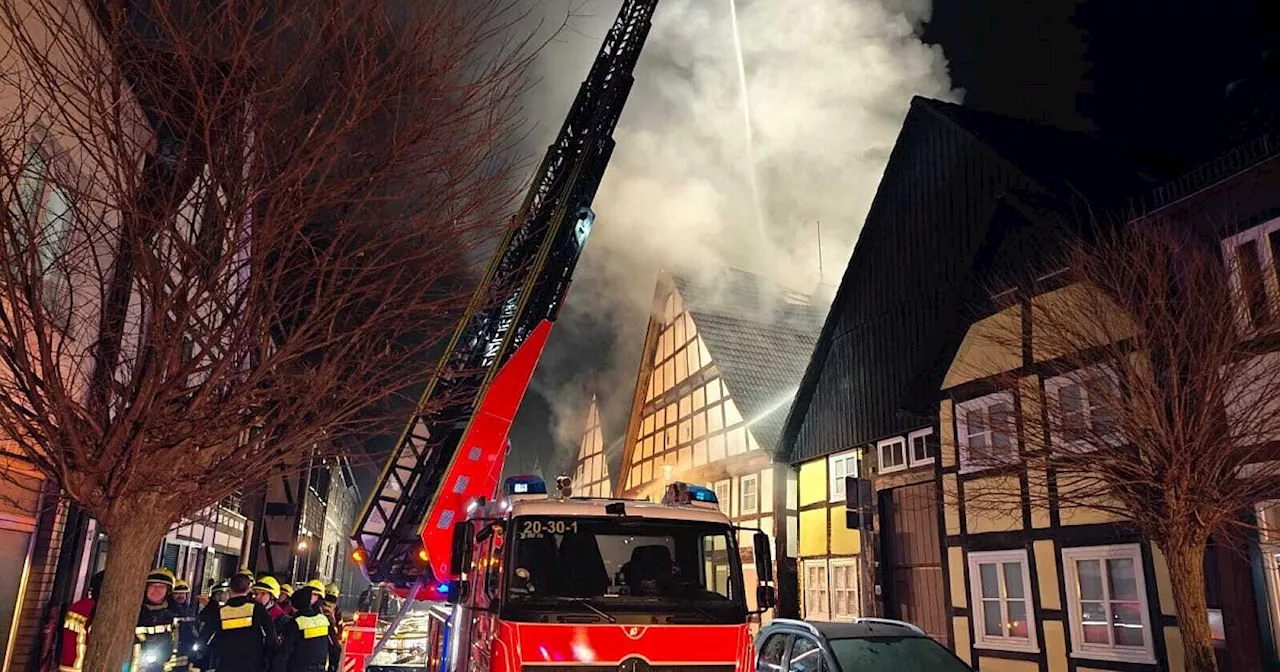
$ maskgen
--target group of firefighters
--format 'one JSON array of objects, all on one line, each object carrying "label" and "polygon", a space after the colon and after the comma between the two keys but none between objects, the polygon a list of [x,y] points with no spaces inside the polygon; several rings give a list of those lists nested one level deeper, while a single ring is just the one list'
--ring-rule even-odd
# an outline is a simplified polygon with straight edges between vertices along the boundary
[{"label": "group of firefighters", "polygon": [[[342,616],[338,608],[339,586],[314,580],[295,588],[270,576],[256,577],[246,568],[193,601],[189,584],[164,567],[149,572],[139,614],[129,672],[337,672],[342,640]],[[100,572],[91,579],[88,597],[69,605],[64,619],[59,654],[58,672],[81,672],[88,637],[92,637],[93,618],[104,574]]]}]

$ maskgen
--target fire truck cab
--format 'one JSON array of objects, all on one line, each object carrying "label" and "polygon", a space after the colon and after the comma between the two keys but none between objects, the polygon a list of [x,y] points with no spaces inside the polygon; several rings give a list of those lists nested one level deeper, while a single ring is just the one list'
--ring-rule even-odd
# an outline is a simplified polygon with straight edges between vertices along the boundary
[{"label": "fire truck cab", "polygon": [[467,519],[454,526],[452,572],[455,577],[446,591],[454,606],[447,653],[447,670],[474,672],[519,672],[523,667],[573,665],[584,672],[668,670],[718,672],[745,672],[751,668],[751,636],[747,619],[776,604],[769,539],[756,529],[753,546],[761,572],[756,611],[749,611],[738,547],[738,530],[719,509],[715,494],[705,487],[683,483],[671,483],[662,502],[572,497],[567,479],[559,480],[553,494],[537,476],[507,478],[500,499],[472,504]]}]

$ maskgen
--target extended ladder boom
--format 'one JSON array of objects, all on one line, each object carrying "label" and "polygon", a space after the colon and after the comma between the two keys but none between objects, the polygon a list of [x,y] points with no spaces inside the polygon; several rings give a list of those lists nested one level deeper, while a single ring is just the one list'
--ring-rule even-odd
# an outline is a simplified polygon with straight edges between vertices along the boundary
[{"label": "extended ladder boom", "polygon": [[464,507],[478,496],[492,497],[505,457],[507,432],[568,289],[572,274],[595,218],[590,208],[614,147],[613,133],[634,81],[632,73],[650,28],[657,0],[625,0],[554,143],[549,148],[512,227],[504,237],[417,406],[370,495],[352,533],[353,554],[371,580],[406,587],[423,578],[429,585],[446,578],[452,521],[463,518]]}]

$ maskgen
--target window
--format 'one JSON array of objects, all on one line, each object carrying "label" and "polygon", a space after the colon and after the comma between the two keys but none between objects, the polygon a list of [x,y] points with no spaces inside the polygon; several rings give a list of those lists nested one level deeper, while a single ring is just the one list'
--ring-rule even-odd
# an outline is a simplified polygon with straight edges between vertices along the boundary
[{"label": "window", "polygon": [[1063,566],[1066,580],[1073,653],[1076,657],[1145,663],[1155,663],[1140,550],[1137,544],[1068,548],[1062,551]]},{"label": "window", "polygon": [[929,438],[933,433],[932,427],[913,432],[908,435],[909,455],[909,467],[915,467],[930,464],[934,461],[935,450]]},{"label": "window", "polygon": [[1006,551],[982,552],[969,553],[968,558],[975,638],[975,646],[982,648],[1038,652],[1036,634],[1030,598],[1030,582],[1026,550]]},{"label": "window", "polygon": [[1015,433],[1013,393],[1008,391],[1002,391],[958,404],[956,416],[962,472],[974,471],[1015,461],[1017,457],[1017,443]]},{"label": "window", "polygon": [[731,496],[731,480],[723,480],[715,483],[714,490],[721,510],[725,515],[729,515]]},{"label": "window", "polygon": [[879,473],[889,473],[907,468],[906,449],[906,442],[902,437],[883,440],[876,445],[879,457]]},{"label": "window", "polygon": [[788,672],[821,672],[824,668],[822,650],[815,640],[807,636],[801,635],[796,635],[791,648],[791,652],[787,666]]},{"label": "window", "polygon": [[770,636],[761,647],[756,669],[757,672],[781,672],[783,657],[785,653],[787,636],[785,633],[779,633]]},{"label": "window", "polygon": [[828,588],[828,569],[826,560],[805,560],[803,564],[804,572],[804,598],[805,618],[812,620],[830,620],[830,600]]},{"label": "window", "polygon": [[830,486],[830,502],[843,502],[845,498],[845,477],[850,476],[858,477],[857,456],[857,450],[828,457],[829,464]]},{"label": "window", "polygon": [[1103,442],[1117,446],[1121,441],[1110,406],[1115,401],[1119,388],[1118,380],[1113,371],[1101,366],[1094,366],[1046,380],[1045,387],[1052,414],[1050,430],[1053,435],[1055,447],[1062,448],[1074,447],[1079,450],[1095,449]]},{"label": "window", "polygon": [[860,614],[858,594],[858,560],[854,558],[832,558],[829,563],[830,571],[829,575],[832,606],[832,615],[836,620],[857,618]]},{"label": "window", "polygon": [[740,512],[744,515],[757,513],[759,509],[759,484],[758,473],[741,477],[741,493]]},{"label": "window", "polygon": [[1280,291],[1280,225],[1280,217],[1223,240],[1223,253],[1230,271],[1229,280],[1236,304],[1237,324],[1246,334],[1271,328],[1276,324],[1277,310],[1277,297]]}]

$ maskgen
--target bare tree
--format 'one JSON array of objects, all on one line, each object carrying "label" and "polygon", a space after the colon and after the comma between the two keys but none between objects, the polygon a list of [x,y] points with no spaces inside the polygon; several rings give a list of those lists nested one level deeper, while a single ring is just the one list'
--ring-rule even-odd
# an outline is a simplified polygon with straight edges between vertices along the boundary
[{"label": "bare tree", "polygon": [[3,450],[33,463],[101,524],[112,542],[85,665],[90,672],[118,670],[127,658],[145,576],[159,540],[183,515],[210,505],[250,481],[297,470],[311,457],[381,428],[388,399],[428,375],[425,356],[450,334],[471,293],[468,272],[502,228],[516,183],[510,180],[515,104],[533,48],[510,35],[520,18],[510,0],[236,0],[216,3],[104,0],[6,0],[0,8],[0,138],[4,160],[0,176],[0,416]]},{"label": "bare tree", "polygon": [[[1250,525],[1248,513],[1255,504],[1280,496],[1280,463],[1275,442],[1280,439],[1280,355],[1264,338],[1276,323],[1255,317],[1276,308],[1265,303],[1265,294],[1234,286],[1235,278],[1264,282],[1261,268],[1231,268],[1222,262],[1216,243],[1173,223],[1147,221],[1088,244],[1075,244],[1055,268],[1059,287],[1052,292],[1024,282],[1003,295],[1010,307],[975,331],[996,352],[1031,354],[1035,368],[1003,366],[990,357],[973,360],[996,389],[1016,390],[1020,414],[1007,407],[978,420],[988,439],[967,446],[966,465],[994,476],[1026,473],[1033,507],[1050,507],[1050,492],[1060,510],[1088,509],[1128,520],[1166,556],[1189,670],[1216,671],[1206,600],[1204,562],[1210,536],[1230,534]],[[998,478],[966,481],[963,494],[966,505],[990,514],[1022,511],[1023,494]],[[1047,379],[1044,398],[1031,377],[1035,372]],[[1238,295],[1256,299],[1242,305]]]}]

